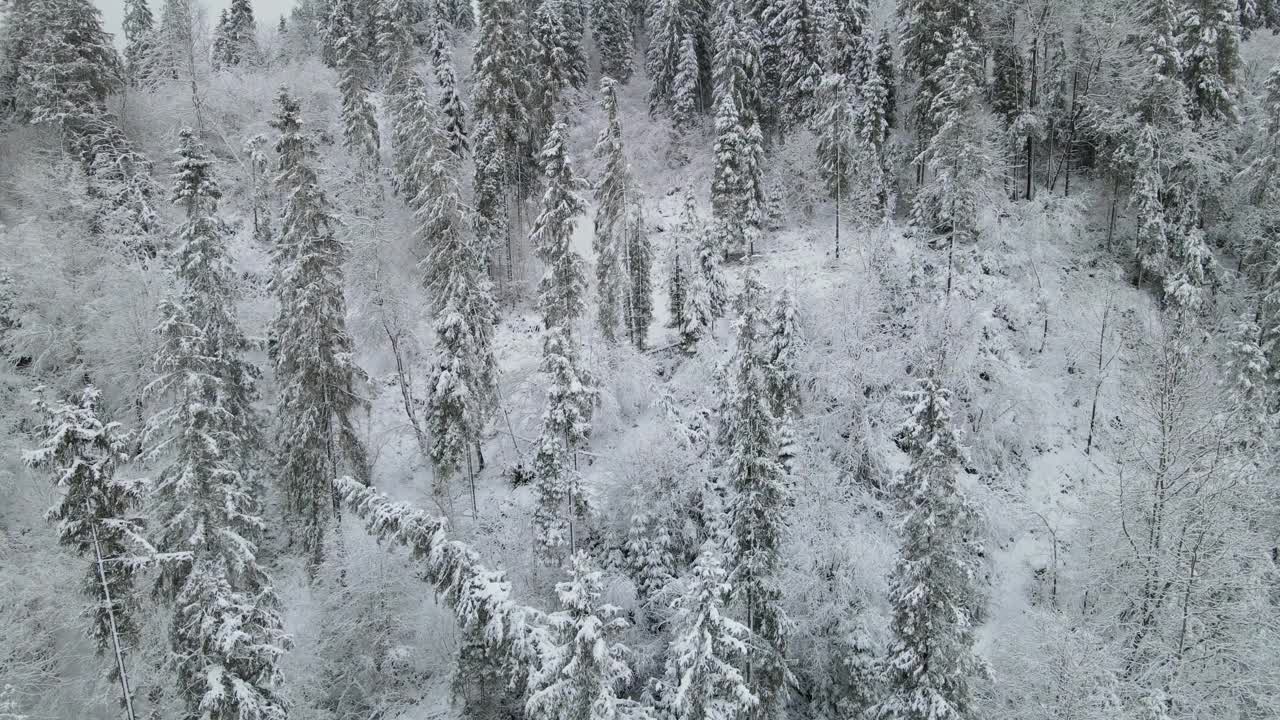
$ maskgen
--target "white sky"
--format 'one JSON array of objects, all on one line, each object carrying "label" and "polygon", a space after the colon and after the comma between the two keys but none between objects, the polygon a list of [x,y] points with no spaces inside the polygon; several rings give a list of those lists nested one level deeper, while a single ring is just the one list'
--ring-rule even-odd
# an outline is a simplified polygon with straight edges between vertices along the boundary
[{"label": "white sky", "polygon": [[[294,4],[294,0],[251,0],[256,20],[260,27],[274,28],[281,15],[288,15]],[[102,13],[105,30],[113,34],[118,45],[122,45],[121,24],[123,16],[124,0],[92,0]],[[201,0],[200,4],[205,6],[212,21],[216,21],[219,12],[230,5],[230,0]],[[158,21],[163,0],[147,0],[152,11]]]}]

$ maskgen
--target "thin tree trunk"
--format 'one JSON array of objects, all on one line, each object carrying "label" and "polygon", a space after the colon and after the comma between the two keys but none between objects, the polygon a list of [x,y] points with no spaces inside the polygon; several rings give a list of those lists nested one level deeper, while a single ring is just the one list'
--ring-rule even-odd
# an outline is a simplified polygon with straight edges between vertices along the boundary
[{"label": "thin tree trunk", "polygon": [[89,523],[92,537],[95,556],[95,564],[102,591],[104,603],[107,613],[114,656],[116,661],[122,694],[122,698],[127,720],[134,720],[135,716],[132,701],[132,693],[129,683],[124,658],[124,650],[121,645],[116,623],[113,606],[114,602],[111,595],[105,573],[104,563],[97,531],[97,522],[92,516],[88,503],[86,502],[85,509],[86,515],[90,517]]}]

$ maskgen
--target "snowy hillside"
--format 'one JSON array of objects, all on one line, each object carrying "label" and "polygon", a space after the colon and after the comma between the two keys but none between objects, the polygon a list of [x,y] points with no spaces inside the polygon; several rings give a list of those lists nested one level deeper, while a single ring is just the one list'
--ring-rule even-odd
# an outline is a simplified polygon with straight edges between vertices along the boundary
[{"label": "snowy hillside", "polygon": [[0,0],[0,720],[55,718],[605,720],[1256,720],[1280,717],[1280,498],[1275,478],[1280,346],[1280,43],[1272,0],[719,0],[300,0],[288,18],[255,18],[251,0],[204,6],[195,0],[123,0],[123,38],[107,36],[90,0]]}]

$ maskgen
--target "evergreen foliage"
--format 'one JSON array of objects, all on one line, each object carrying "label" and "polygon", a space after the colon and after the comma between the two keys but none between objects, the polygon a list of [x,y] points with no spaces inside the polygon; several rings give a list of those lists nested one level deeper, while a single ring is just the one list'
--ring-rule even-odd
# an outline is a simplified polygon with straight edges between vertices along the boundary
[{"label": "evergreen foliage", "polygon": [[926,377],[919,382],[919,388],[905,394],[911,409],[899,443],[908,455],[909,467],[901,481],[909,513],[902,526],[903,544],[890,579],[890,598],[894,608],[891,626],[894,639],[884,670],[885,693],[873,712],[881,720],[958,720],[975,717],[976,708],[970,683],[977,671],[972,623],[978,604],[974,514],[957,486],[957,474],[964,455],[951,421],[950,393]]},{"label": "evergreen foliage", "polygon": [[144,497],[145,481],[115,477],[118,470],[128,459],[132,443],[131,435],[115,422],[105,422],[98,417],[99,390],[87,385],[74,402],[55,405],[40,397],[33,403],[41,418],[39,447],[24,454],[26,464],[51,469],[55,488],[61,495],[45,517],[55,523],[59,544],[70,548],[89,562],[81,591],[91,600],[89,633],[100,654],[113,648],[113,632],[124,648],[135,646],[139,635],[139,604],[134,589],[136,570],[146,561],[128,554],[132,546],[148,547],[141,537],[143,526],[138,510]]},{"label": "evergreen foliage", "polygon": [[758,111],[760,104],[760,71],[757,34],[749,17],[744,17],[738,8],[738,0],[723,3],[718,20],[717,48],[715,57],[716,99],[714,165],[711,193],[713,214],[718,231],[724,235],[724,243],[731,253],[741,254],[750,252],[756,234],[763,222],[765,199],[762,180],[763,138]]},{"label": "evergreen foliage", "polygon": [[33,123],[53,123],[71,135],[82,134],[92,119],[103,112],[105,99],[117,86],[120,74],[118,59],[109,34],[103,31],[99,12],[89,0],[32,0],[24,21],[30,32],[25,55],[19,58],[15,92],[15,102],[19,116]]},{"label": "evergreen foliage", "polygon": [[623,152],[622,133],[618,115],[616,87],[617,83],[613,78],[606,77],[601,80],[601,95],[607,121],[595,147],[596,158],[604,164],[604,174],[595,189],[596,213],[594,223],[593,246],[596,257],[596,285],[598,300],[597,323],[605,339],[611,341],[615,340],[622,307],[629,292],[629,280],[622,263],[627,255],[627,217],[630,207],[635,201],[628,165]]},{"label": "evergreen foliage", "polygon": [[368,85],[371,69],[362,34],[363,30],[355,13],[356,5],[351,2],[336,2],[331,17],[331,29],[336,55],[335,59],[339,77],[338,89],[342,97],[342,112],[344,146],[356,161],[362,172],[371,173],[379,164],[380,137],[374,107],[371,101]]},{"label": "evergreen foliage", "polygon": [[761,716],[770,716],[786,703],[788,674],[785,663],[787,622],[781,604],[781,592],[777,581],[790,492],[783,467],[779,464],[775,417],[770,407],[768,342],[757,305],[764,290],[752,271],[747,274],[741,294],[737,298],[736,344],[725,375],[718,441],[722,455],[723,483],[731,492],[727,509],[731,576],[734,596],[741,601],[750,630],[758,639],[747,649],[750,668],[749,688],[759,700]]},{"label": "evergreen foliage", "polygon": [[666,680],[672,688],[670,700],[671,716],[677,720],[740,720],[755,708],[759,700],[749,686],[747,679],[738,667],[749,654],[751,634],[747,626],[725,615],[725,600],[732,590],[715,543],[709,541],[703,547],[694,565],[688,587],[676,602],[675,632],[667,653]]},{"label": "evergreen foliage", "polygon": [[147,421],[148,456],[165,463],[156,484],[159,524],[158,548],[182,560],[162,564],[160,578],[161,595],[176,604],[170,639],[176,663],[180,693],[191,717],[273,719],[287,716],[276,687],[280,679],[275,663],[287,645],[280,608],[269,578],[254,556],[264,526],[258,507],[259,485],[251,478],[252,458],[261,444],[254,402],[256,370],[242,358],[247,344],[236,322],[232,275],[226,245],[228,230],[215,213],[220,193],[210,162],[191,130],[183,130],[175,168],[173,201],[185,207],[186,220],[178,232],[176,294],[161,305],[161,346],[154,361],[158,377],[150,386],[151,392],[168,402]]},{"label": "evergreen foliage", "polygon": [[314,140],[303,133],[298,101],[281,88],[271,126],[281,134],[276,144],[280,172],[277,182],[287,195],[280,237],[273,252],[273,288],[280,309],[273,323],[275,375],[280,388],[277,442],[280,454],[278,478],[297,532],[297,541],[315,566],[323,556],[324,536],[330,514],[336,507],[331,483],[345,467],[363,478],[367,477],[367,454],[356,432],[352,414],[365,402],[358,394],[357,381],[362,374],[352,360],[352,341],[346,329],[346,306],[343,290],[343,263],[347,250],[335,233],[337,222],[313,165],[317,157]]},{"label": "evergreen foliage", "polygon": [[154,50],[153,34],[155,30],[154,17],[146,0],[126,0],[122,28],[126,42],[124,54],[125,69],[130,82],[144,85],[148,80],[148,69],[149,57]]},{"label": "evergreen foliage", "polygon": [[591,4],[592,33],[600,56],[601,74],[624,84],[629,81],[632,73],[631,57],[632,45],[632,27],[629,9],[625,0],[594,0]]},{"label": "evergreen foliage", "polygon": [[770,0],[765,3],[761,21],[762,31],[761,63],[772,81],[765,92],[769,105],[777,110],[779,130],[784,132],[796,126],[802,126],[813,113],[813,100],[822,78],[819,37],[812,7],[809,0]]},{"label": "evergreen foliage", "polygon": [[602,588],[601,573],[593,568],[587,555],[579,550],[571,559],[570,580],[556,584],[556,590],[562,609],[546,616],[552,638],[548,653],[543,656],[541,666],[529,677],[530,693],[524,708],[532,720],[613,720],[625,716],[620,706],[626,703],[616,695],[631,681],[631,671],[625,659],[629,650],[615,639],[628,624],[624,619],[616,617],[620,609],[600,602]]},{"label": "evergreen foliage", "polygon": [[567,500],[570,513],[582,513],[586,498],[579,490],[575,451],[590,435],[592,415],[597,393],[589,374],[581,367],[574,328],[584,309],[586,283],[583,260],[572,249],[572,232],[585,207],[578,193],[583,181],[575,175],[565,147],[566,125],[558,122],[552,129],[541,154],[546,186],[541,209],[530,235],[530,241],[545,269],[540,283],[538,305],[543,317],[542,370],[549,378],[546,409],[534,467],[534,486],[537,503],[534,519],[539,549],[545,561],[556,558],[564,545],[572,543],[570,522],[564,515],[564,506]]}]

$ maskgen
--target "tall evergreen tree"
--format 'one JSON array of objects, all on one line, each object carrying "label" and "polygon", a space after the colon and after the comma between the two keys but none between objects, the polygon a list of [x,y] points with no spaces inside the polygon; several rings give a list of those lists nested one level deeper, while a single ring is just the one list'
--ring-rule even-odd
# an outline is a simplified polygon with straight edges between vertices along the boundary
[{"label": "tall evergreen tree", "polygon": [[476,17],[471,3],[466,0],[441,0],[440,4],[449,23],[458,31],[465,34],[476,28]]},{"label": "tall evergreen tree", "polygon": [[254,239],[266,245],[272,240],[271,217],[270,161],[268,155],[268,140],[264,135],[258,134],[248,139],[244,144],[245,153],[248,159],[250,186],[250,199],[252,208]]},{"label": "tall evergreen tree", "polygon": [[825,72],[841,74],[856,87],[861,82],[868,56],[865,40],[869,14],[867,0],[832,0],[826,7],[823,51]]},{"label": "tall evergreen tree", "polygon": [[561,15],[565,30],[562,47],[565,54],[568,81],[579,90],[585,87],[588,79],[588,60],[584,42],[587,11],[584,0],[561,0]]},{"label": "tall evergreen tree", "polygon": [[[693,245],[696,241],[696,233],[685,226],[683,213],[681,221],[672,235],[668,252],[668,266],[667,287],[669,327],[679,329],[684,327],[686,319],[684,312],[685,300],[690,291],[692,267],[690,260],[690,253]],[[686,190],[685,205],[694,203],[691,191]],[[692,212],[696,213],[696,204]]]},{"label": "tall evergreen tree", "polygon": [[250,0],[232,0],[227,18],[227,28],[226,32],[227,44],[226,64],[233,67],[256,61],[258,54],[257,35],[257,27]]},{"label": "tall evergreen tree", "polygon": [[762,224],[765,200],[762,180],[763,138],[758,111],[760,104],[758,40],[752,21],[741,12],[737,0],[723,3],[718,20],[717,49],[715,58],[716,104],[712,207],[718,230],[725,238],[725,246],[735,253],[748,253],[753,248],[754,236]]},{"label": "tall evergreen tree", "polygon": [[927,229],[936,225],[945,228],[951,242],[973,240],[976,236],[979,193],[991,177],[995,161],[977,115],[980,102],[978,84],[982,71],[982,53],[961,28],[956,33],[945,64],[935,72],[932,83],[938,89],[931,102],[930,125],[937,130],[916,162],[932,171],[931,178],[918,194],[912,209],[912,221]]},{"label": "tall evergreen tree", "polygon": [[469,148],[466,125],[466,107],[458,88],[457,78],[445,24],[437,17],[432,17],[428,21],[437,23],[431,34],[430,60],[439,91],[438,105],[444,119],[444,130],[448,137],[448,147],[460,160]]},{"label": "tall evergreen tree", "polygon": [[710,88],[711,64],[711,42],[708,4],[702,0],[658,0],[654,6],[650,22],[651,34],[645,64],[651,83],[648,98],[651,113],[664,106],[670,109],[678,127],[685,127],[692,122],[694,113],[705,109]]},{"label": "tall evergreen tree", "polygon": [[380,138],[373,104],[370,99],[368,83],[371,72],[370,62],[364,42],[363,29],[356,14],[356,4],[352,2],[336,2],[330,20],[336,54],[336,65],[339,75],[338,89],[342,97],[341,115],[343,124],[344,146],[364,173],[371,173],[378,167]]},{"label": "tall evergreen tree", "polygon": [[624,84],[630,79],[632,72],[631,58],[632,46],[632,24],[628,6],[625,0],[594,0],[590,6],[593,36],[600,56],[601,74]]},{"label": "tall evergreen tree", "polygon": [[903,544],[890,579],[890,598],[894,608],[891,626],[894,639],[884,668],[886,693],[873,713],[882,720],[961,720],[976,716],[969,682],[976,669],[971,624],[977,603],[973,513],[957,486],[958,467],[964,455],[951,420],[950,393],[928,378],[906,396],[912,408],[900,442],[910,461],[902,482],[909,513],[903,525]]},{"label": "tall evergreen tree", "polygon": [[154,17],[146,0],[126,0],[122,29],[126,42],[124,54],[126,72],[130,81],[136,83],[146,82],[149,57],[153,50]]},{"label": "tall evergreen tree", "polygon": [[916,80],[919,84],[915,97],[914,109],[917,132],[921,142],[927,142],[936,127],[936,115],[932,111],[933,100],[940,92],[939,83],[944,77],[939,71],[953,49],[953,38],[962,30],[971,42],[977,43],[983,37],[974,0],[898,0],[898,32],[902,57],[900,62],[908,80]]},{"label": "tall evergreen tree", "polygon": [[748,655],[752,640],[749,628],[725,614],[725,600],[732,590],[721,562],[719,549],[712,541],[704,544],[694,565],[689,586],[676,601],[675,633],[667,652],[666,681],[672,689],[669,702],[674,720],[740,720],[757,706],[759,700],[748,685],[747,679],[738,667]]},{"label": "tall evergreen tree", "polygon": [[85,132],[92,119],[103,112],[106,97],[116,86],[119,76],[118,59],[109,34],[103,31],[99,12],[89,0],[32,0],[25,22],[31,33],[30,44],[24,57],[19,59],[15,99],[19,115],[34,123],[55,123],[72,139]]},{"label": "tall evergreen tree", "polygon": [[278,183],[287,196],[280,238],[274,250],[272,288],[279,301],[279,311],[273,323],[275,375],[280,388],[277,442],[281,454],[278,478],[284,490],[288,510],[295,518],[299,542],[315,565],[322,559],[326,522],[335,501],[331,483],[346,468],[367,479],[367,455],[354,427],[352,413],[364,402],[357,393],[357,378],[362,374],[352,360],[352,341],[346,330],[342,264],[347,250],[335,233],[336,220],[313,165],[317,156],[314,140],[303,133],[298,101],[282,88],[277,99],[278,109],[270,125],[281,133],[276,145],[279,163]]},{"label": "tall evergreen tree", "polygon": [[136,562],[130,562],[130,550],[139,544],[143,527],[138,511],[143,499],[144,481],[119,478],[115,474],[131,453],[132,438],[117,422],[104,422],[98,417],[99,390],[87,385],[74,402],[53,406],[40,397],[34,404],[42,419],[40,447],[25,454],[24,461],[33,466],[50,468],[60,498],[47,514],[48,520],[56,522],[59,543],[72,549],[89,563],[82,590],[92,603],[89,633],[100,653],[116,649],[122,653],[135,646],[139,635],[138,604],[134,589]]},{"label": "tall evergreen tree", "polygon": [[873,54],[874,64],[878,75],[885,88],[885,94],[884,115],[887,127],[891,129],[897,127],[897,84],[895,72],[894,47],[887,29],[882,29],[877,39]]},{"label": "tall evergreen tree", "polygon": [[556,584],[556,589],[562,609],[547,616],[552,638],[550,651],[529,678],[530,692],[524,708],[531,720],[616,720],[624,715],[620,707],[625,703],[616,695],[631,681],[632,673],[626,661],[628,649],[617,640],[618,634],[628,626],[627,620],[616,617],[620,608],[599,602],[602,590],[601,573],[593,568],[586,553],[579,551],[571,559],[570,580]]},{"label": "tall evergreen tree", "polygon": [[770,56],[777,64],[776,81],[768,95],[769,104],[778,109],[780,130],[787,131],[806,122],[814,110],[813,101],[822,78],[818,24],[809,0],[769,0],[765,5],[762,21],[762,64],[768,65]]},{"label": "tall evergreen tree", "polygon": [[417,54],[410,27],[397,23],[379,42],[391,48],[391,72],[385,89],[385,101],[391,129],[392,161],[392,188],[411,208],[426,181],[426,175],[432,170],[425,164],[433,157],[430,152],[436,130],[437,116],[435,108],[428,99],[426,84],[416,70]]},{"label": "tall evergreen tree", "polygon": [[163,564],[159,583],[163,597],[176,602],[170,640],[177,666],[179,689],[190,717],[274,719],[286,717],[283,699],[276,694],[280,676],[275,663],[287,645],[279,605],[269,578],[254,556],[263,525],[257,506],[258,488],[250,477],[252,452],[260,446],[258,424],[252,405],[256,370],[242,358],[247,345],[235,318],[232,270],[226,244],[230,232],[215,212],[221,193],[212,173],[212,164],[191,129],[182,130],[172,199],[186,210],[186,220],[179,229],[176,258],[177,292],[161,305],[160,348],[154,361],[159,377],[150,385],[153,392],[168,402],[148,420],[149,456],[165,462],[156,487],[159,524],[158,548],[186,560]]},{"label": "tall evergreen tree", "polygon": [[573,172],[565,146],[566,125],[555,124],[541,154],[546,186],[541,209],[530,235],[530,242],[545,268],[539,287],[539,307],[543,316],[543,370],[549,378],[548,398],[534,470],[535,493],[539,499],[534,519],[539,549],[545,561],[556,558],[565,544],[572,544],[570,520],[565,515],[565,503],[569,503],[569,514],[581,511],[585,498],[577,488],[579,481],[576,465],[576,450],[589,436],[596,394],[591,377],[580,365],[574,328],[583,311],[586,282],[582,260],[572,248],[572,233],[577,220],[586,208],[577,192],[583,183]]},{"label": "tall evergreen tree", "polygon": [[225,8],[220,11],[218,22],[214,30],[211,49],[212,63],[215,68],[221,68],[229,65],[230,45],[228,34],[228,12]]},{"label": "tall evergreen tree", "polygon": [[523,184],[516,173],[521,170],[522,132],[529,127],[529,113],[525,104],[530,92],[520,65],[524,60],[517,36],[517,12],[513,0],[484,0],[479,4],[480,24],[473,64],[472,107],[475,119],[472,139],[475,157],[474,198],[476,230],[482,241],[493,253],[506,244],[510,261],[510,239],[507,229],[507,189]]},{"label": "tall evergreen tree", "polygon": [[698,215],[691,189],[687,193],[681,223],[681,232],[695,244],[695,266],[692,270],[689,288],[685,295],[683,315],[685,324],[680,327],[681,343],[686,352],[692,352],[700,339],[710,332],[715,319],[723,316],[727,302],[727,292],[720,261],[724,253],[719,234],[704,225]]},{"label": "tall evergreen tree", "polygon": [[672,91],[672,119],[676,129],[685,129],[693,125],[705,102],[705,92],[702,85],[703,78],[706,74],[700,65],[696,37],[693,33],[686,33],[680,45],[680,51]]},{"label": "tall evergreen tree", "polygon": [[470,447],[478,446],[485,423],[497,405],[497,367],[493,351],[493,335],[498,316],[489,280],[485,273],[486,250],[468,231],[456,179],[460,161],[451,146],[452,134],[439,128],[426,128],[426,141],[418,146],[420,174],[419,192],[409,201],[415,212],[417,242],[425,249],[424,284],[432,300],[435,353],[428,379],[427,421],[432,440],[430,452],[440,481],[435,490],[442,493],[448,480],[465,466],[471,471]]},{"label": "tall evergreen tree", "polygon": [[731,538],[730,575],[735,597],[741,601],[749,627],[757,639],[748,650],[748,684],[761,706],[758,710],[764,718],[770,716],[785,704],[788,673],[785,665],[786,625],[778,582],[781,545],[786,525],[785,517],[790,498],[784,470],[779,462],[774,413],[770,409],[768,340],[764,336],[758,303],[764,291],[752,271],[748,273],[737,301],[736,345],[726,373],[718,441],[723,457],[723,483],[731,492],[728,508],[728,531]]},{"label": "tall evergreen tree", "polygon": [[853,116],[853,104],[846,76],[839,73],[829,73],[824,79],[816,101],[820,109],[814,119],[813,129],[818,138],[816,149],[818,164],[818,173],[824,184],[829,197],[838,200],[848,195],[851,187],[853,164],[855,159],[854,148],[856,127]]},{"label": "tall evergreen tree", "polygon": [[801,402],[800,388],[801,382],[798,366],[802,340],[800,332],[799,312],[794,294],[790,288],[785,288],[775,297],[768,322],[769,333],[767,354],[766,385],[772,412],[777,419],[798,413]]},{"label": "tall evergreen tree", "polygon": [[533,83],[530,107],[532,125],[530,132],[532,142],[540,145],[544,141],[557,117],[564,88],[569,82],[569,59],[565,49],[567,33],[563,19],[562,3],[558,0],[548,0],[539,6],[534,17],[533,36],[536,49],[537,80]]},{"label": "tall evergreen tree", "polygon": [[1225,119],[1232,120],[1236,119],[1235,87],[1242,64],[1239,51],[1240,42],[1237,9],[1235,0],[1190,0],[1180,19],[1180,40],[1184,77],[1192,101],[1192,114],[1194,118]]},{"label": "tall evergreen tree", "polygon": [[646,348],[648,330],[653,318],[652,283],[651,279],[653,256],[652,248],[644,222],[642,209],[639,203],[632,203],[626,222],[625,252],[623,267],[627,276],[626,301],[624,308],[624,322],[630,342],[640,351]]},{"label": "tall evergreen tree", "polygon": [[596,212],[594,226],[593,247],[596,257],[596,286],[598,297],[598,325],[605,338],[612,342],[616,337],[620,312],[628,291],[628,279],[623,266],[627,240],[626,220],[630,204],[634,202],[632,185],[627,162],[623,152],[622,135],[618,114],[616,89],[617,81],[607,76],[601,80],[602,105],[606,114],[606,127],[602,131],[595,147],[596,158],[604,164],[604,174],[595,189]]}]

